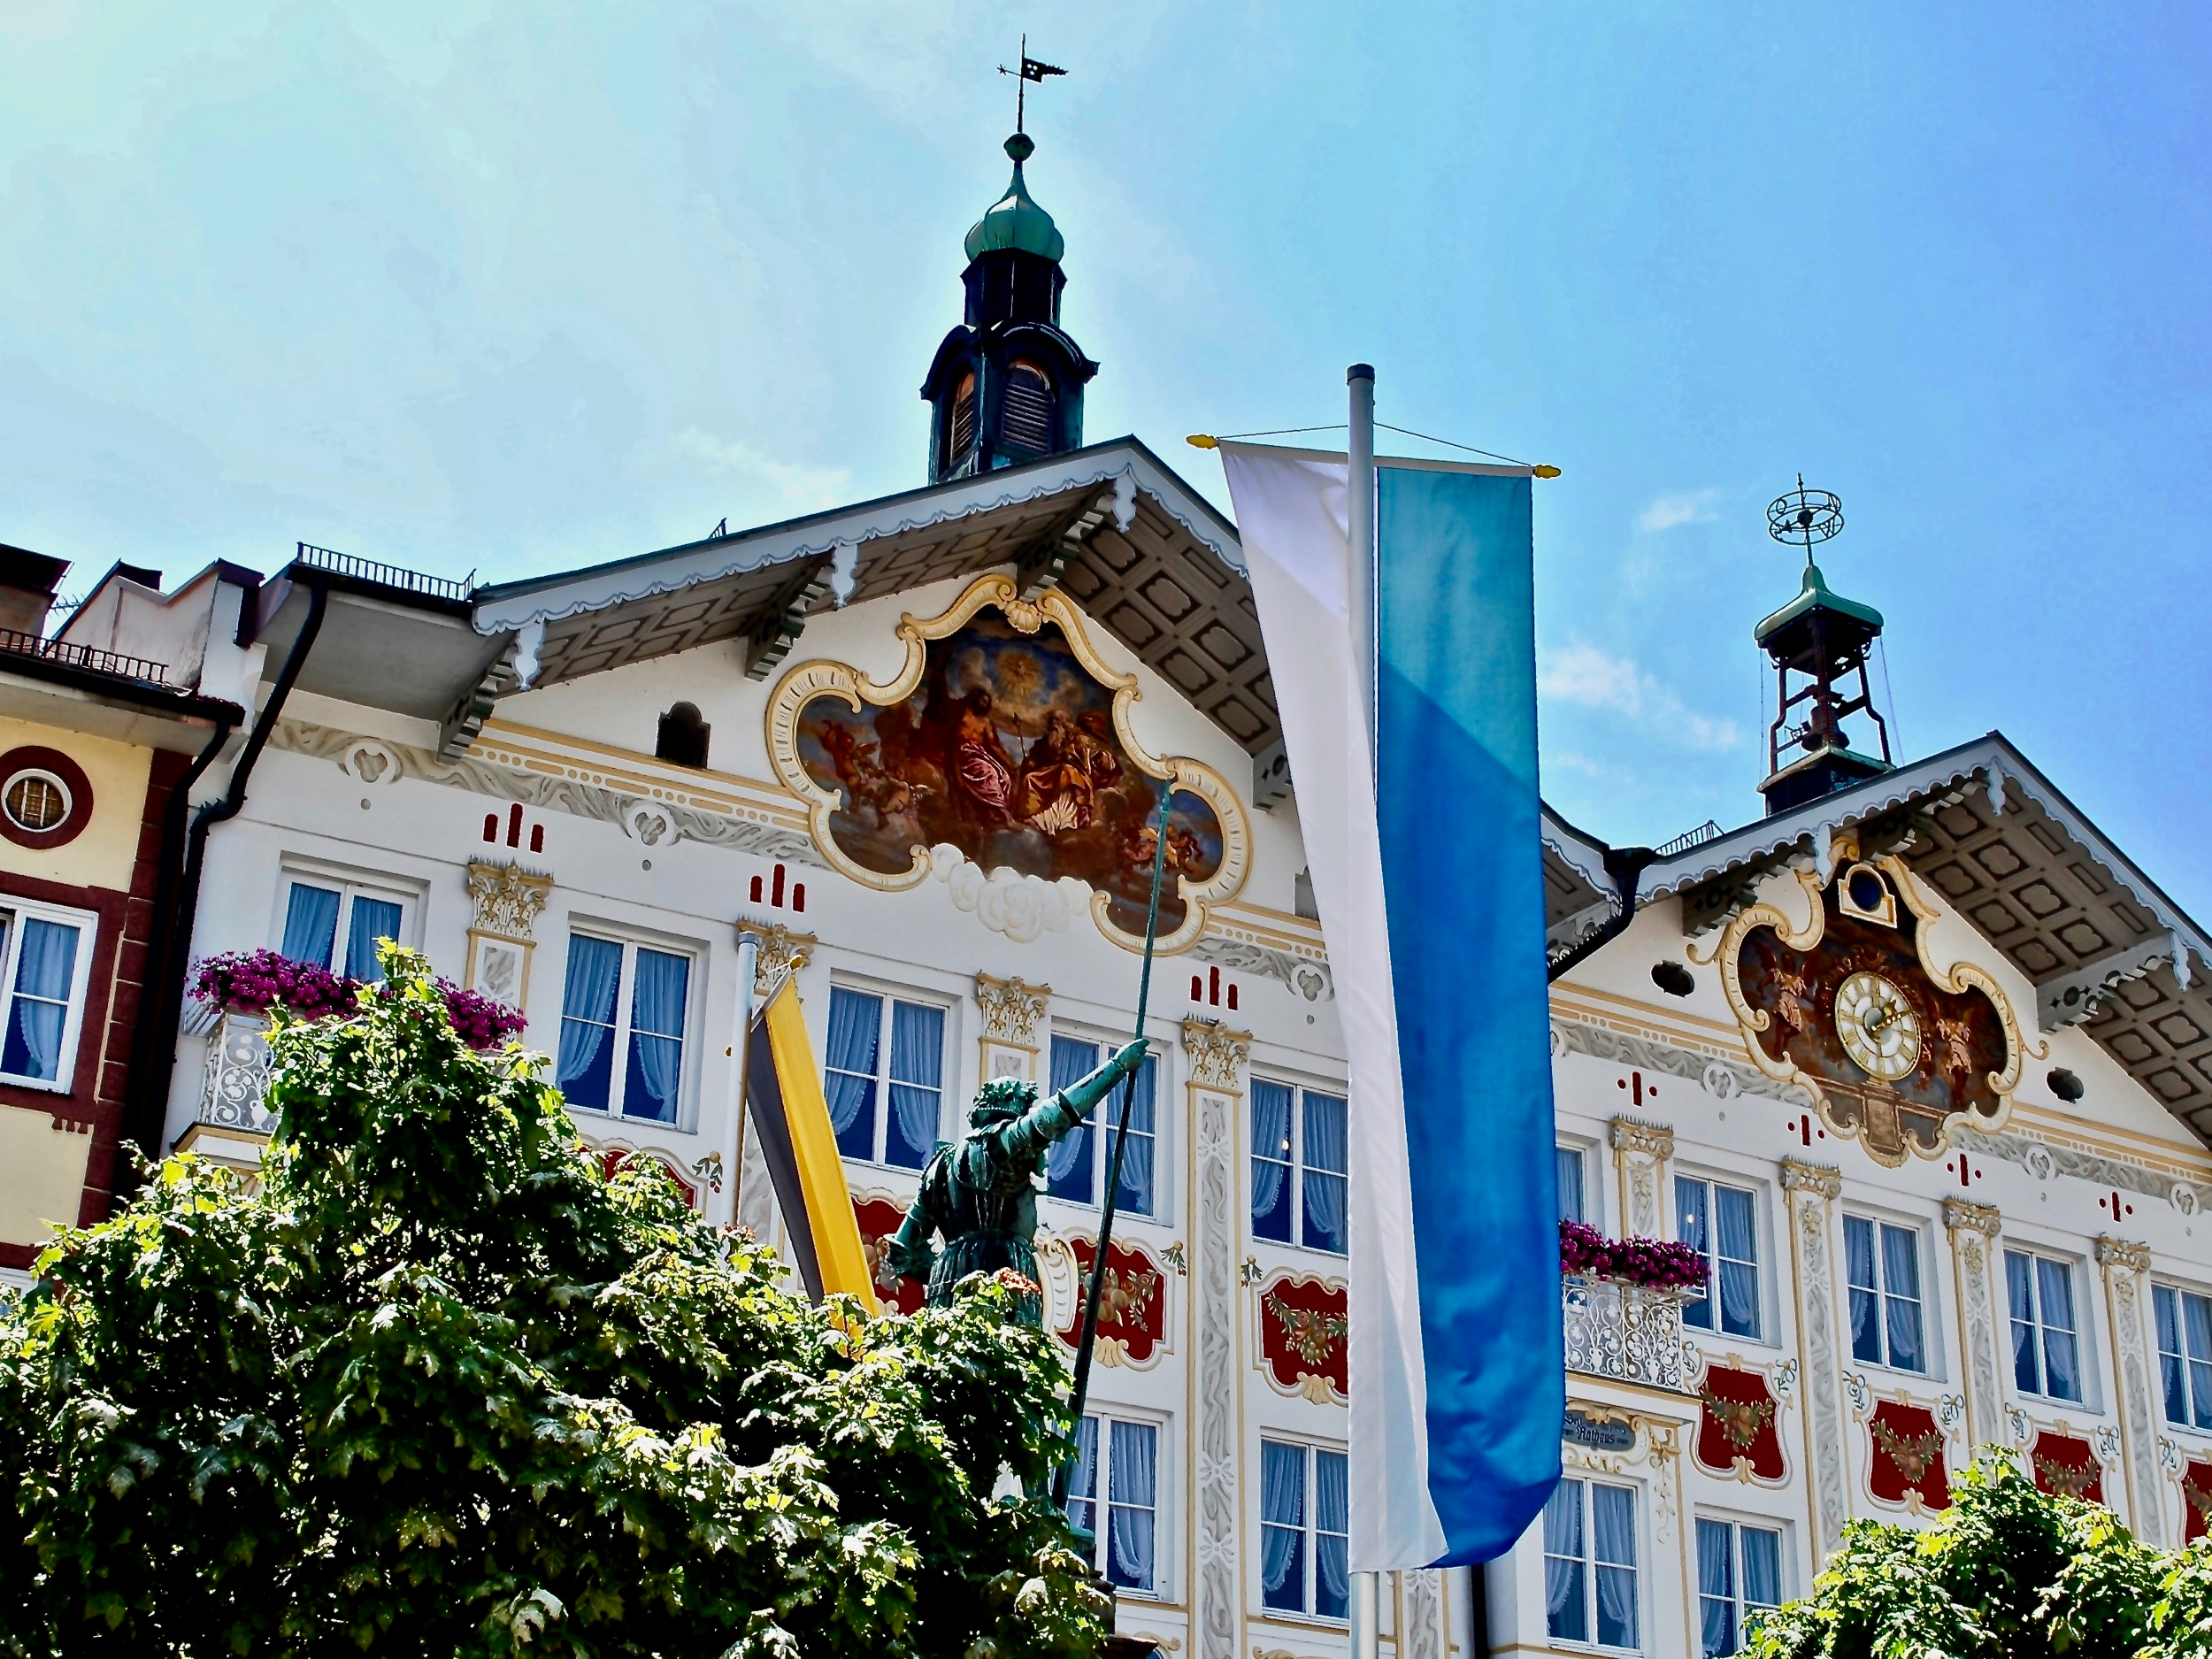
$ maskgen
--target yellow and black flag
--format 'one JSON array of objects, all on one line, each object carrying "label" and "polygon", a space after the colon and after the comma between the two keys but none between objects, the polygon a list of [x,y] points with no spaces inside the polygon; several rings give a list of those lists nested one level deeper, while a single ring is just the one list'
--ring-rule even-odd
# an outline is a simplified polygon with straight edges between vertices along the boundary
[{"label": "yellow and black flag", "polygon": [[746,1083],[749,1110],[803,1285],[809,1295],[818,1302],[826,1294],[849,1294],[859,1300],[872,1316],[878,1310],[868,1262],[795,984],[787,976],[755,1019],[749,1034]]}]

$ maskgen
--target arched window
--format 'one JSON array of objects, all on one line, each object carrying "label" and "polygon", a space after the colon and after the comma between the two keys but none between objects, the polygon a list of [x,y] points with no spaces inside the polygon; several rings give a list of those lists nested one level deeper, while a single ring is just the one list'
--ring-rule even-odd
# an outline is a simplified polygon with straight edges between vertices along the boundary
[{"label": "arched window", "polygon": [[703,721],[696,706],[687,702],[679,702],[659,718],[656,749],[657,758],[687,767],[704,768],[708,762],[710,726]]},{"label": "arched window", "polygon": [[958,466],[972,453],[976,434],[976,376],[972,371],[963,374],[954,395],[946,436],[947,448],[943,465],[948,471]]},{"label": "arched window", "polygon": [[1004,402],[1003,435],[1006,444],[1041,455],[1051,450],[1053,430],[1053,399],[1051,381],[1042,370],[1030,362],[1018,360],[1010,366]]}]

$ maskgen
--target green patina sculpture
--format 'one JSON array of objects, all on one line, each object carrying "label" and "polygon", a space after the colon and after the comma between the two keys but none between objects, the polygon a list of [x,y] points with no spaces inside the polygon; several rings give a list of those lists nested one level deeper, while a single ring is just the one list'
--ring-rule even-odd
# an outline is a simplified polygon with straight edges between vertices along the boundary
[{"label": "green patina sculpture", "polygon": [[[1037,1223],[1036,1187],[1048,1148],[1075,1128],[1122,1078],[1140,1067],[1148,1051],[1146,1043],[1133,1041],[1091,1073],[1039,1103],[1034,1082],[1003,1078],[983,1085],[971,1107],[969,1131],[957,1142],[940,1143],[923,1171],[918,1195],[888,1248],[887,1263],[902,1276],[926,1279],[931,1303],[949,1304],[954,1285],[971,1274],[1010,1270],[1034,1282],[1038,1278],[1033,1237]],[[1041,1301],[1025,1298],[1025,1320],[1033,1325],[1041,1323]],[[941,1254],[932,1248],[933,1233],[945,1239]]]}]

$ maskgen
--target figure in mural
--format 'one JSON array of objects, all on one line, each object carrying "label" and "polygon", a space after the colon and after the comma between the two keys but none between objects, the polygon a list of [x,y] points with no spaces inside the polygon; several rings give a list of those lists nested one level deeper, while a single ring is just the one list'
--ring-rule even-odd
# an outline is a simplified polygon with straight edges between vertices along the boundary
[{"label": "figure in mural", "polygon": [[[886,1263],[898,1275],[926,1281],[930,1303],[948,1303],[954,1286],[969,1274],[1010,1269],[1033,1282],[1039,1277],[1034,1249],[1037,1186],[1048,1148],[1079,1125],[1119,1080],[1141,1066],[1148,1046],[1133,1041],[1095,1070],[1039,1103],[1034,1082],[1004,1078],[984,1084],[971,1107],[969,1130],[957,1142],[940,1143],[922,1172],[919,1194],[886,1252]],[[1025,1323],[1041,1325],[1041,1302],[1032,1296],[1024,1301]],[[941,1254],[931,1247],[933,1233],[945,1239]]]}]

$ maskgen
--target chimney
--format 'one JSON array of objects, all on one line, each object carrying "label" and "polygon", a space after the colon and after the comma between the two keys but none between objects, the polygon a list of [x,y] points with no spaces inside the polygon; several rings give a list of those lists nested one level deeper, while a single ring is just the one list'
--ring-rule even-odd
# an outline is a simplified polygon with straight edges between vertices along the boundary
[{"label": "chimney", "polygon": [[68,562],[0,543],[0,628],[37,636],[42,634],[57,588],[69,566]]}]

